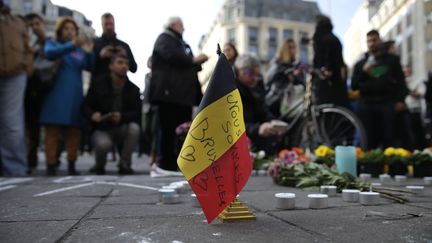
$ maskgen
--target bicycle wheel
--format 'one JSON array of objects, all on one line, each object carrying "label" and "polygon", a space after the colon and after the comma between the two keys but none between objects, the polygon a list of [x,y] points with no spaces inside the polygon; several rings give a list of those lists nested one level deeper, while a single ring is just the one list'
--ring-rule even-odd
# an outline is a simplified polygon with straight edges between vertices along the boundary
[{"label": "bicycle wheel", "polygon": [[326,145],[333,148],[338,145],[351,146],[356,146],[366,150],[367,143],[366,134],[362,124],[355,114],[346,108],[330,105],[321,105],[315,109],[315,118],[316,122],[312,120],[305,120],[300,126],[294,139],[298,146],[305,148],[314,149],[321,145]]}]

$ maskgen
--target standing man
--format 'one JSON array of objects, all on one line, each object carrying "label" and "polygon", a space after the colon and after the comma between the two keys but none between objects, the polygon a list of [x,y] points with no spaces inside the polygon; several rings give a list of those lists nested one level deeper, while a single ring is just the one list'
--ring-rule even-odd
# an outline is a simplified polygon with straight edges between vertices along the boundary
[{"label": "standing man", "polygon": [[360,96],[358,114],[366,130],[368,141],[368,149],[373,149],[381,146],[385,148],[393,145],[393,132],[396,113],[406,110],[406,106],[404,102],[406,96],[408,92],[405,82],[404,74],[401,66],[399,57],[383,51],[381,47],[381,41],[379,31],[372,30],[367,33],[367,41],[368,51],[360,61],[355,64],[352,79],[352,84],[353,90],[360,90]]},{"label": "standing man", "polygon": [[313,38],[313,43],[314,53],[313,64],[314,68],[322,70],[322,74],[316,77],[316,96],[318,104],[333,104],[349,108],[348,94],[346,84],[346,76],[342,70],[344,69],[344,62],[342,54],[342,45],[337,37],[332,32],[333,26],[329,17],[322,15],[317,17],[316,29]]},{"label": "standing man", "polygon": [[93,139],[96,158],[96,165],[92,171],[100,175],[105,174],[105,167],[107,154],[111,149],[114,144],[121,145],[119,168],[119,174],[134,174],[131,165],[132,153],[137,146],[140,132],[141,104],[139,88],[129,81],[127,74],[129,67],[129,61],[128,57],[120,53],[113,56],[109,67],[111,72],[110,75],[101,76],[92,83],[84,103],[84,111],[86,116],[92,123],[94,130]]},{"label": "standing man", "polygon": [[0,97],[0,159],[3,174],[9,176],[17,176],[25,174],[27,164],[25,140],[24,111],[24,93],[26,85],[27,74],[30,73],[32,62],[32,52],[29,44],[29,40],[25,23],[19,18],[11,14],[9,8],[0,0]]},{"label": "standing man", "polygon": [[[25,94],[25,117],[27,144],[28,173],[31,174],[32,170],[36,169],[38,162],[37,150],[39,145],[40,133],[39,117],[41,110],[43,96],[40,79],[34,70],[38,67],[33,67],[34,72],[29,76]],[[35,13],[31,13],[25,16],[28,25],[37,38],[32,48],[34,52],[35,66],[38,61],[45,59],[44,48],[46,37],[45,25],[41,16]]]},{"label": "standing man", "polygon": [[134,57],[128,44],[116,38],[115,23],[113,15],[110,13],[104,13],[101,18],[103,32],[101,37],[95,39],[94,43],[95,65],[92,78],[93,80],[97,78],[101,75],[106,75],[110,74],[109,66],[110,64],[110,60],[113,54],[119,53],[128,57],[129,63],[129,70],[134,74],[137,70],[137,65],[135,61]]},{"label": "standing man", "polygon": [[182,36],[184,29],[182,20],[178,17],[170,17],[165,27],[165,31],[157,37],[152,56],[152,78],[150,90],[150,101],[158,106],[158,115],[160,123],[160,142],[158,160],[152,171],[154,176],[161,176],[167,171],[177,171],[177,154],[175,151],[175,130],[178,125],[191,120],[192,116],[192,107],[199,104],[202,97],[201,88],[197,76],[197,72],[201,70],[201,64],[208,60],[207,56],[203,54],[194,57],[190,46],[184,41]]}]

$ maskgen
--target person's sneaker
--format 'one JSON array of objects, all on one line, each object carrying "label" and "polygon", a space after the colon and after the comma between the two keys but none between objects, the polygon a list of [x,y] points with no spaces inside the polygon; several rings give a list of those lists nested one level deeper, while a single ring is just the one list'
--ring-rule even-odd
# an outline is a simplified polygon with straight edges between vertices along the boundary
[{"label": "person's sneaker", "polygon": [[119,166],[118,174],[119,173],[121,175],[132,175],[134,174],[134,170],[132,168],[123,166]]},{"label": "person's sneaker", "polygon": [[181,172],[175,171],[171,171],[162,169],[155,164],[157,163],[154,163],[150,172],[150,176],[153,177],[183,177],[183,175]]}]

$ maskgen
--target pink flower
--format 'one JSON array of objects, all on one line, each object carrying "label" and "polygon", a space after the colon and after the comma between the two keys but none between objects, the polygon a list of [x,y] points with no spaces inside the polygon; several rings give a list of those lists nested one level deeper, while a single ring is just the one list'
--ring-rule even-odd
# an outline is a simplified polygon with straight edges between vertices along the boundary
[{"label": "pink flower", "polygon": [[281,169],[281,165],[278,161],[274,161],[276,162],[271,163],[269,167],[267,172],[269,176],[274,177],[278,177]]},{"label": "pink flower", "polygon": [[188,132],[190,128],[192,122],[187,122],[180,124],[176,129],[176,134],[179,135],[186,135]]}]

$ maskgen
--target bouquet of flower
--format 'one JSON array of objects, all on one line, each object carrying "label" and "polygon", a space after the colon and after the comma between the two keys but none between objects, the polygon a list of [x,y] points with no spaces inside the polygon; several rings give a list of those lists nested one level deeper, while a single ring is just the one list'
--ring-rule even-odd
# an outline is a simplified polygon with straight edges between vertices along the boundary
[{"label": "bouquet of flower", "polygon": [[340,173],[323,164],[318,164],[313,162],[292,164],[285,166],[275,162],[269,167],[269,173],[273,178],[274,182],[279,185],[302,188],[317,191],[321,185],[332,185],[337,186],[337,190],[340,192],[344,189],[357,189],[361,191],[372,191],[379,192],[382,196],[400,203],[403,203],[409,201],[403,197],[401,193],[411,193],[410,191],[399,189],[380,187],[373,187],[370,182],[362,181],[348,173]]},{"label": "bouquet of flower", "polygon": [[320,164],[324,164],[328,166],[329,167],[333,166],[335,163],[335,151],[329,147],[324,145],[320,145],[317,149],[314,150],[314,154],[317,156],[314,161],[315,163]]},{"label": "bouquet of flower", "polygon": [[305,154],[303,150],[299,148],[293,148],[292,150],[284,149],[280,151],[277,157],[269,166],[268,171],[268,175],[272,177],[277,184],[279,184],[291,186],[295,185],[290,182],[287,178],[291,176],[285,174],[291,166],[308,162],[309,158]]},{"label": "bouquet of flower", "polygon": [[402,163],[406,164],[407,162],[408,157],[411,155],[411,152],[405,149],[401,148],[397,148],[389,147],[384,150],[384,154],[386,157],[385,162],[389,164],[398,163]]},{"label": "bouquet of flower", "polygon": [[432,176],[432,148],[426,148],[422,151],[415,151],[409,158],[409,162],[413,167],[414,177],[417,177]]}]

